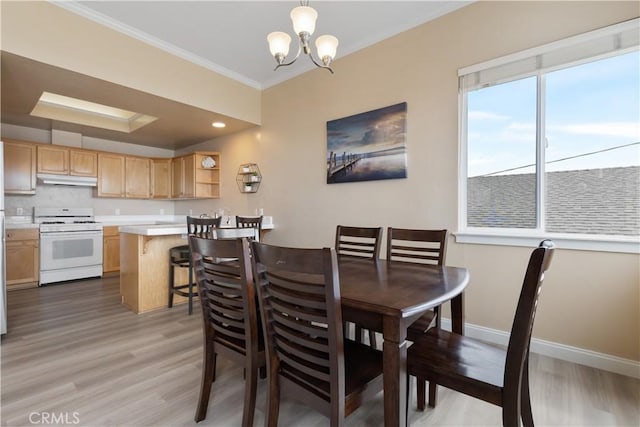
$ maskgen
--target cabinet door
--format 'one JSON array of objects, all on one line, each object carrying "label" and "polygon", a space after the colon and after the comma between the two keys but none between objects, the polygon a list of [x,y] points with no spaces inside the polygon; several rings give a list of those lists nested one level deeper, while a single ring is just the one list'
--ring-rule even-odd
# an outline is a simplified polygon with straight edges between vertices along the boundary
[{"label": "cabinet door", "polygon": [[69,174],[75,176],[97,177],[97,152],[73,149],[70,149],[69,154],[69,159],[70,165],[69,170]]},{"label": "cabinet door", "polygon": [[151,197],[154,199],[167,199],[171,197],[171,159],[152,159],[151,175]]},{"label": "cabinet door", "polygon": [[69,174],[69,148],[52,145],[37,145],[37,172],[40,173],[50,174],[67,175]]},{"label": "cabinet door", "polygon": [[117,226],[104,227],[103,248],[103,273],[119,271],[120,267],[120,238]]},{"label": "cabinet door", "polygon": [[126,198],[150,198],[150,159],[146,158],[132,157],[126,157],[125,175],[126,183]]},{"label": "cabinet door", "polygon": [[35,194],[36,184],[36,145],[4,139],[4,190],[5,194]]},{"label": "cabinet door", "polygon": [[39,279],[39,244],[38,240],[20,240],[16,241],[10,241],[6,242],[6,282],[8,290],[30,284],[37,286]]},{"label": "cabinet door", "polygon": [[178,198],[183,197],[184,191],[184,177],[183,158],[174,158],[171,162],[171,173],[172,177],[171,190],[171,198]]},{"label": "cabinet door", "polygon": [[195,198],[195,155],[190,155],[183,158],[183,176],[184,174],[183,183],[183,197],[188,198]]},{"label": "cabinet door", "polygon": [[97,191],[98,197],[112,197],[125,198],[125,156],[121,155],[106,153],[98,153],[98,184]]}]

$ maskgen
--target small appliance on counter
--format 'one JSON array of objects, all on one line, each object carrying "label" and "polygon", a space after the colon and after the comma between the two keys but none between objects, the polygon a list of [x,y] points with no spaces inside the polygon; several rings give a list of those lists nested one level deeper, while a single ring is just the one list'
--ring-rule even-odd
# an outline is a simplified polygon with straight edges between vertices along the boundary
[{"label": "small appliance on counter", "polygon": [[40,285],[58,282],[93,277],[102,276],[103,252],[103,225],[95,221],[92,208],[44,208],[34,207],[34,222],[39,224],[40,236]]}]

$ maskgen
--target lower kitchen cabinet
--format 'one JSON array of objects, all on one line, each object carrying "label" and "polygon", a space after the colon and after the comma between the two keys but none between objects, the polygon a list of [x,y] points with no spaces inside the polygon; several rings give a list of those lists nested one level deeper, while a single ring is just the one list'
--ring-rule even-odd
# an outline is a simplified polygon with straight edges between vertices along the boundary
[{"label": "lower kitchen cabinet", "polygon": [[7,229],[5,233],[6,245],[6,278],[7,290],[38,286],[39,278],[39,231],[36,227],[31,229]]},{"label": "lower kitchen cabinet", "polygon": [[116,272],[120,271],[120,237],[118,229],[118,226],[105,226],[103,230],[103,273]]}]

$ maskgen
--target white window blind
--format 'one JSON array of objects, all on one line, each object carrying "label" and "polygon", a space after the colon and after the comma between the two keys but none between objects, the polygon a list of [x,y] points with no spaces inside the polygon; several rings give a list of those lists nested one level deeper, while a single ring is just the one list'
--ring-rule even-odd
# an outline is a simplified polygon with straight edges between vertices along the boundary
[{"label": "white window blind", "polygon": [[472,90],[518,79],[541,72],[548,72],[560,67],[565,67],[637,49],[640,44],[640,18],[634,19],[559,41],[460,69],[458,73],[460,80],[460,88],[464,90]]}]

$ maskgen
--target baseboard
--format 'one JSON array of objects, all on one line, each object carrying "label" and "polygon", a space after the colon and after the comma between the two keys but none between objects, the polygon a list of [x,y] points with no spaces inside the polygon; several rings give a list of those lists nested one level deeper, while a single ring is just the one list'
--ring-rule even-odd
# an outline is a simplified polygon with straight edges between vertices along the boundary
[{"label": "baseboard", "polygon": [[[640,362],[615,356],[552,342],[535,338],[531,338],[531,352],[543,355],[623,375],[635,378],[640,379]],[[509,336],[507,332],[476,325],[465,323],[465,335],[485,341],[502,345],[507,345]],[[442,325],[443,329],[451,330],[451,320],[447,318],[442,318]]]}]

